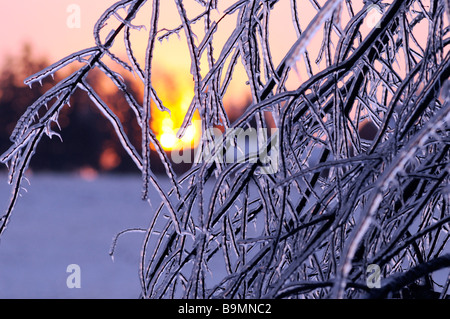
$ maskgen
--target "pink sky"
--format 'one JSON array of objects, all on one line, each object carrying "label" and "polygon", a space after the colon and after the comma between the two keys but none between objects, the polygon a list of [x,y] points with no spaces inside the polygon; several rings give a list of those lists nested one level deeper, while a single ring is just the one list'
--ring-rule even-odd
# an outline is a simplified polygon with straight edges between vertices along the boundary
[{"label": "pink sky", "polygon": [[[0,22],[2,31],[0,45],[0,53],[2,58],[7,54],[12,54],[17,53],[18,48],[25,42],[30,42],[39,53],[47,55],[50,60],[58,59],[73,52],[93,45],[92,35],[92,28],[98,16],[103,12],[105,7],[115,2],[114,0],[75,0],[45,0],[41,1],[37,0],[22,0],[20,1],[2,1],[0,13]],[[73,3],[79,4],[81,11],[81,28],[68,28],[66,22],[69,15],[66,11],[68,6]]]},{"label": "pink sky", "polygon": [[[0,69],[6,56],[18,56],[25,42],[31,44],[36,58],[44,57],[51,64],[74,52],[94,46],[93,29],[97,20],[107,8],[117,2],[117,0],[22,0],[18,1],[3,1],[0,7],[0,27],[2,31],[0,45]],[[181,100],[193,93],[193,84],[190,72],[190,56],[184,35],[184,30],[181,30],[179,39],[175,34],[171,36],[169,41],[156,42],[153,70],[162,71],[176,81],[178,92],[169,91],[163,87],[158,88],[158,83],[154,84],[160,96],[177,94],[181,94]],[[274,11],[270,22],[272,26],[270,37],[274,62],[276,66],[297,38],[292,22],[289,0],[280,0]],[[247,80],[243,66],[236,70],[224,100],[226,106],[244,106],[249,100],[249,87],[243,83]],[[181,24],[178,12],[173,0],[161,0],[159,28],[173,29]],[[236,15],[222,19],[218,30],[214,36],[215,54],[217,58],[236,21]],[[149,30],[141,29],[141,31],[132,30],[133,49],[143,68]],[[149,25],[152,0],[141,9],[133,24]],[[205,11],[195,0],[184,0],[189,19]],[[126,58],[123,42],[123,36],[119,34],[112,51],[126,61]],[[102,29],[104,38],[119,22],[114,18],[110,18],[107,25]],[[202,41],[204,27],[202,21],[192,26],[194,30],[199,36],[198,41]],[[79,8],[79,18],[80,26],[70,25],[75,12],[69,9],[74,7]],[[235,1],[223,0],[219,2],[219,11],[231,5]],[[214,12],[213,20],[217,20],[222,16],[221,12]],[[201,66],[203,75],[208,71],[207,64]],[[304,29],[308,21],[301,23]],[[174,128],[182,123],[173,124]],[[122,10],[120,15],[125,16]],[[306,11],[302,8],[303,15]]]},{"label": "pink sky", "polygon": [[[119,0],[21,0],[19,1],[3,1],[0,7],[0,27],[2,31],[0,45],[0,69],[6,55],[17,56],[25,43],[31,43],[37,58],[46,57],[50,64],[55,62],[74,52],[94,46],[93,29],[97,20],[106,9]],[[190,57],[183,30],[181,30],[179,39],[175,34],[171,36],[169,41],[157,42],[153,67],[156,72],[162,71],[177,83],[178,94],[189,97],[193,91],[193,83],[190,71]],[[276,67],[297,39],[293,23],[289,0],[279,0],[271,14],[269,24],[269,43],[275,67]],[[250,97],[249,86],[244,84],[247,78],[242,65],[233,76],[233,80],[224,98],[224,106],[234,106],[238,109],[247,104]],[[172,29],[182,24],[174,0],[161,0],[159,28]],[[218,30],[214,35],[214,53],[217,58],[236,21],[236,15],[221,20]],[[132,30],[132,39],[133,49],[143,68],[149,30],[141,29],[141,31]],[[297,0],[301,26],[303,31],[317,11],[312,6],[310,0]],[[133,23],[149,26],[152,0],[148,2],[141,10]],[[205,10],[194,0],[184,0],[189,19],[193,18]],[[119,34],[112,51],[126,61],[127,58],[124,49],[123,36]],[[212,19],[217,21],[222,15],[223,10],[235,2],[231,0],[220,0],[219,5],[219,12],[214,12]],[[67,23],[75,13],[68,9],[74,6],[79,8],[79,16],[80,26],[71,26]],[[199,36],[198,42],[202,41],[203,20],[191,26]],[[114,22],[119,23],[115,18],[110,18],[109,24],[102,29],[104,38],[114,26]],[[320,32],[318,32],[318,38],[312,42],[312,46],[318,49],[321,42]],[[291,72],[292,78],[297,87],[299,84],[298,73]],[[173,95],[173,90],[162,87],[166,94]],[[207,64],[201,66],[203,75],[208,71]],[[156,82],[155,86],[161,97],[161,90]],[[314,61],[316,56],[313,51],[310,55]],[[299,69],[300,74],[305,74],[305,70]],[[175,127],[182,124],[176,122]],[[322,5],[326,0],[320,0]],[[126,16],[122,10],[121,15]]]},{"label": "pink sky", "polygon": [[[22,0],[18,1],[2,1],[0,13],[0,25],[2,31],[0,45],[0,59],[7,54],[15,54],[24,42],[30,42],[39,54],[48,56],[49,60],[54,61],[74,52],[93,45],[92,29],[97,19],[104,11],[108,7],[116,2],[116,0]],[[280,0],[277,17],[274,19],[272,37],[278,52],[274,52],[274,59],[279,61],[282,53],[287,51],[295,39],[292,26],[288,0]],[[179,24],[179,19],[173,9],[173,1],[163,0],[161,4],[161,19],[160,26],[174,27]],[[80,9],[81,28],[69,28],[66,21],[71,14],[66,9],[72,4],[78,5]],[[140,33],[144,38],[149,33],[143,29]],[[144,50],[147,43],[138,43]],[[165,51],[160,57],[166,56],[171,51]],[[185,1],[187,5],[196,1]],[[175,35],[174,40],[180,42]],[[229,0],[223,3],[231,3]],[[147,23],[144,19],[141,23]],[[144,18],[149,19],[148,15]],[[184,42],[180,43],[184,46]]]},{"label": "pink sky", "polygon": [[[103,12],[118,0],[21,0],[19,1],[2,1],[0,8],[0,27],[2,31],[0,45],[0,68],[5,56],[19,54],[24,43],[31,43],[37,58],[45,55],[50,64],[74,52],[93,46],[94,42],[92,31],[97,20]],[[276,66],[297,38],[293,26],[289,0],[280,0],[272,14],[270,38],[274,62]],[[158,42],[154,60],[159,68],[171,73],[177,73],[177,78],[183,72],[184,80],[191,81],[189,53],[182,31],[180,40],[174,34],[169,41]],[[159,28],[172,28],[179,26],[181,22],[173,0],[162,0],[161,5]],[[147,43],[148,30],[143,29],[133,33],[132,39],[135,51],[144,66],[143,60]],[[214,50],[217,56],[228,34],[226,25],[235,23],[236,15],[223,20],[215,37],[219,39],[219,49]],[[77,5],[80,10],[80,28],[70,28],[67,23],[68,19],[72,13],[67,11],[70,5]],[[248,93],[248,89],[245,85],[232,83],[229,90],[233,92],[230,98],[239,100]],[[151,0],[142,9],[136,20],[136,24],[149,25]],[[193,0],[185,0],[184,2],[190,19],[204,10]],[[302,6],[300,13],[303,17],[301,24],[304,29],[315,11],[309,6]],[[117,54],[126,59],[123,49],[123,42],[120,35],[115,44]],[[245,74],[242,68],[233,78],[241,78],[245,80]],[[219,1],[223,6],[222,11],[235,1]],[[222,13],[217,13],[216,18],[220,17]],[[107,32],[113,27],[107,26]],[[202,22],[198,26],[203,29]],[[241,104],[243,101],[234,101]],[[206,67],[201,70],[206,72]],[[310,2],[301,0],[307,4]]]}]

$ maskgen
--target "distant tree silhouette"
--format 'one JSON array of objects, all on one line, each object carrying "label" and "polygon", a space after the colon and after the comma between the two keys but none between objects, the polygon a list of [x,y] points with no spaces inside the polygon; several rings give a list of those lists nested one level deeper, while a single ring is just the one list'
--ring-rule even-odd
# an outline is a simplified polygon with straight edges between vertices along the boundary
[{"label": "distant tree silhouette", "polygon": [[[123,172],[134,170],[133,164],[121,147],[117,140],[113,129],[110,125],[96,109],[92,102],[86,95],[76,92],[70,100],[71,107],[65,108],[61,111],[59,124],[62,130],[61,135],[63,143],[56,137],[52,139],[43,139],[30,167],[35,170],[72,171],[85,167],[90,167],[99,171],[104,170],[100,164],[100,159],[103,151],[109,147],[120,157],[120,163],[111,170]],[[36,83],[30,88],[23,83],[23,79],[30,75],[39,71],[49,64],[45,58],[36,59],[31,44],[25,44],[20,52],[16,55],[7,57],[4,63],[0,68],[0,150],[4,151],[9,148],[11,142],[9,138],[17,121],[26,109],[26,105],[30,105],[49,89],[55,83],[63,79],[64,73],[56,73],[53,78],[43,79],[42,84]],[[130,110],[122,107],[126,102],[117,90],[107,94],[106,98],[114,110],[121,110],[125,113]],[[131,137],[140,138],[136,126],[130,117],[124,124],[130,132]],[[99,72],[94,71],[89,75],[96,87],[102,84]]]}]

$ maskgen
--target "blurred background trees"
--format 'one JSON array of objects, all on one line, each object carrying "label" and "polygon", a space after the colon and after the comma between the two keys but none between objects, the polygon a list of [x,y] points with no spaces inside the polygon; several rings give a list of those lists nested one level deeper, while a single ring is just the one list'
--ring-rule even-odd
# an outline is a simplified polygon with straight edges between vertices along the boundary
[{"label": "blurred background trees", "polygon": [[[135,165],[121,146],[110,123],[103,117],[86,94],[78,91],[70,98],[71,107],[67,107],[62,110],[59,123],[61,130],[62,143],[57,137],[43,139],[30,165],[31,170],[37,171],[74,172],[78,171],[82,173],[111,172],[136,172]],[[4,60],[4,64],[0,65],[0,154],[11,146],[10,135],[20,117],[30,105],[56,83],[74,71],[76,64],[69,70],[58,72],[53,79],[49,77],[42,82],[42,86],[34,84],[31,88],[22,83],[24,79],[50,65],[52,61],[43,56],[37,56],[31,44],[25,43],[20,52],[8,55]],[[141,136],[140,129],[133,119],[132,111],[124,106],[126,102],[115,86],[109,86],[103,74],[96,69],[89,73],[89,79],[96,90],[102,94],[102,98],[114,109],[133,143],[139,146]],[[126,85],[135,95],[142,99],[142,88],[132,76],[125,78]],[[176,93],[176,85],[168,74],[160,77],[162,84]],[[162,168],[158,155],[153,151],[152,156],[152,166],[156,172]],[[173,168],[180,173],[184,171],[190,166],[180,163]],[[238,108],[233,108],[232,117],[236,118],[240,113]]]}]

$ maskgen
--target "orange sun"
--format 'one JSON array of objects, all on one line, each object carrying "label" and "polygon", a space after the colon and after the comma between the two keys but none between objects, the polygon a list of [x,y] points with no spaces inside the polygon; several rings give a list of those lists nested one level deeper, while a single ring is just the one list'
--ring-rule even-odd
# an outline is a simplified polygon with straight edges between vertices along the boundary
[{"label": "orange sun", "polygon": [[186,130],[184,135],[179,140],[177,137],[178,130],[182,125],[185,116],[193,97],[193,93],[191,88],[181,83],[173,83],[174,80],[163,76],[158,78],[159,80],[157,92],[165,107],[169,109],[171,113],[160,111],[156,106],[152,104],[151,122],[151,127],[164,150],[169,150],[190,149],[196,147],[201,136],[201,121],[198,111],[195,112],[189,127]]}]

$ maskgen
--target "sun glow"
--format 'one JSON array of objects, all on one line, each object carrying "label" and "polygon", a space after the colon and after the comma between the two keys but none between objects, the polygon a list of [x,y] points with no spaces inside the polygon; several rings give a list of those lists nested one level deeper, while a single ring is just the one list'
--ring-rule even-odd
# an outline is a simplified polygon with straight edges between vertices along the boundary
[{"label": "sun glow", "polygon": [[173,121],[169,118],[165,118],[162,122],[162,134],[160,134],[159,139],[163,148],[167,149],[171,149],[175,145],[177,141],[176,134],[173,129]]},{"label": "sun glow", "polygon": [[158,109],[156,105],[152,105],[152,119],[151,123],[152,129],[155,133],[156,137],[164,150],[190,149],[196,147],[201,136],[200,117],[197,111],[195,112],[191,122],[184,134],[180,139],[177,136],[179,130],[182,125],[185,116],[193,97],[193,92],[188,86],[184,86],[180,83],[171,83],[173,79],[169,80],[166,78],[162,77],[158,79],[162,82],[158,91],[160,97],[163,102],[164,106],[170,110],[170,112],[163,112]]},{"label": "sun glow", "polygon": [[[197,143],[196,138],[197,134],[197,130],[194,124],[188,127],[183,137],[180,139],[177,138],[177,129],[173,129],[173,124],[170,126],[163,124],[163,132],[157,137],[161,144],[163,149],[167,150],[183,148],[190,148],[195,147]],[[170,120],[170,123],[174,123],[169,119],[164,119],[164,123],[166,120]]]},{"label": "sun glow", "polygon": [[[164,150],[180,149],[185,148],[195,148],[198,142],[199,136],[200,138],[198,119],[194,120],[192,124],[187,128],[184,135],[178,140],[177,135],[179,128],[175,125],[173,120],[169,117],[164,117],[160,123],[160,130],[158,130],[157,138],[161,144]],[[158,121],[156,118],[152,121]]]}]

